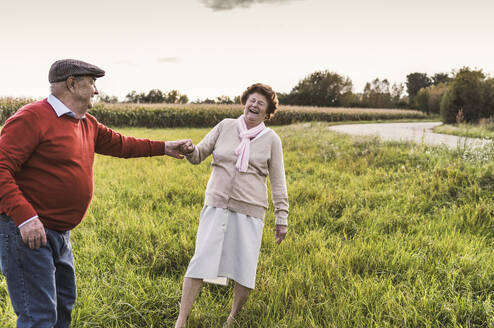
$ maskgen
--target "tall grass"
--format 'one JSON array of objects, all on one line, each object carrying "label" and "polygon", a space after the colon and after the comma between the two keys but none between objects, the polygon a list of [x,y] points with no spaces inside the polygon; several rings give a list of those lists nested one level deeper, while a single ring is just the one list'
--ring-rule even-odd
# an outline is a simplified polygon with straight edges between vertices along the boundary
[{"label": "tall grass", "polygon": [[[238,318],[241,327],[494,327],[494,202],[494,152],[492,148],[478,149],[479,156],[468,156],[464,148],[454,151],[414,144],[382,143],[377,140],[347,137],[329,131],[326,123],[307,123],[275,128],[283,142],[290,205],[289,232],[285,241],[279,246],[275,244],[272,208],[268,212],[259,262],[256,288]],[[198,166],[168,158],[130,159],[126,160],[97,156],[95,166],[95,195],[87,217],[72,233],[78,281],[78,299],[74,312],[74,327],[172,327],[177,314],[183,276],[194,249],[195,236],[205,188],[210,172],[210,159]],[[232,287],[205,285],[191,313],[189,327],[220,327],[230,310]],[[197,143],[209,129],[145,129],[129,128],[120,130],[125,134],[162,139],[190,137]],[[0,327],[14,327],[14,317],[8,301],[4,278],[0,282]]]},{"label": "tall grass", "polygon": [[[175,127],[211,127],[225,118],[237,117],[243,113],[243,105],[206,105],[198,104],[170,105],[154,104],[150,105],[130,104],[98,104],[91,112],[102,122],[115,126]],[[324,121],[328,122],[355,121],[401,119],[405,118],[412,119],[423,119],[427,117],[419,111],[392,109],[333,108],[293,106],[280,106],[279,110],[273,119],[268,122],[269,125],[284,125],[301,122]]]},{"label": "tall grass", "polygon": [[477,124],[468,124],[464,123],[452,125],[441,125],[434,128],[434,132],[439,133],[449,134],[466,137],[479,138],[494,139],[494,120],[489,120],[483,119]]}]

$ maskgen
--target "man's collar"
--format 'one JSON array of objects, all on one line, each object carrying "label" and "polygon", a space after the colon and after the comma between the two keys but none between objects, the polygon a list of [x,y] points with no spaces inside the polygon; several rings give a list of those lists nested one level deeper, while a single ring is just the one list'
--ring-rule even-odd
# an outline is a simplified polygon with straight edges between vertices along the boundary
[{"label": "man's collar", "polygon": [[[52,106],[58,117],[60,117],[65,114],[74,118],[75,118],[75,115],[73,111],[72,111],[56,97],[52,94],[50,94],[47,99],[47,102]],[[85,118],[85,114],[84,116],[81,118]]]}]

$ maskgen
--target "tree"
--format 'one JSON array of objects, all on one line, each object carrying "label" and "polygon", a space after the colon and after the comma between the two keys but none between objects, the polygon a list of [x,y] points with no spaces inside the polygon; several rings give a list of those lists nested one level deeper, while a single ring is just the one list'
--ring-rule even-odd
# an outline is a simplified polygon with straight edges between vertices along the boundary
[{"label": "tree", "polygon": [[199,104],[228,104],[226,105],[233,104],[240,104],[241,102],[240,96],[235,96],[233,100],[228,96],[224,95],[222,95],[215,98],[216,99],[211,99],[207,98],[203,100],[198,99],[192,103]]},{"label": "tree", "polygon": [[401,97],[404,91],[404,86],[402,83],[396,84],[397,83],[393,84],[391,94],[393,105],[396,106],[399,104],[402,98]]},{"label": "tree", "polygon": [[490,116],[490,104],[494,104],[494,91],[490,81],[485,79],[486,77],[482,70],[472,70],[468,67],[462,67],[449,84],[448,89],[441,102],[441,115],[444,123],[455,123],[457,114],[462,111],[465,122],[472,123],[476,123],[481,118],[486,118]]},{"label": "tree", "polygon": [[222,95],[217,97],[216,98],[216,103],[219,104],[234,104],[234,101],[228,96]]},{"label": "tree", "polygon": [[428,103],[427,105],[430,113],[435,114],[440,114],[440,104],[442,99],[444,95],[448,89],[448,86],[444,83],[439,83],[439,84],[429,87],[428,98]]},{"label": "tree", "polygon": [[354,92],[347,92],[342,95],[341,96],[339,102],[340,102],[340,106],[345,107],[360,107],[361,105],[360,97],[361,95],[353,93]]},{"label": "tree", "polygon": [[480,118],[487,118],[494,119],[494,78],[490,78],[486,80],[485,80],[483,84],[482,93],[482,99],[483,104],[480,115]]},{"label": "tree", "polygon": [[106,94],[102,92],[100,92],[99,91],[98,96],[99,101],[107,103],[116,103],[118,102],[118,98],[115,96],[111,96]]},{"label": "tree", "polygon": [[437,85],[432,85],[426,88],[420,89],[415,98],[414,101],[417,108],[428,115],[432,113],[433,114],[440,114],[440,104],[444,95],[448,89],[447,84],[441,83]]},{"label": "tree", "polygon": [[407,75],[407,82],[406,80],[407,91],[409,98],[410,105],[414,106],[414,99],[420,89],[425,88],[431,85],[432,83],[431,79],[428,77],[426,73],[421,73],[415,72],[417,73],[412,73]]},{"label": "tree", "polygon": [[415,106],[417,108],[428,115],[430,114],[429,105],[429,90],[431,90],[427,87],[425,88],[421,88],[418,92],[414,98]]},{"label": "tree", "polygon": [[347,77],[343,77],[336,73],[325,70],[326,71],[317,71],[309,75],[298,83],[284,100],[288,100],[290,104],[299,105],[326,106],[340,106],[342,98],[352,92],[352,81]]},{"label": "tree", "polygon": [[151,89],[145,97],[143,102],[148,103],[162,103],[166,101],[165,95],[161,90],[157,89]]},{"label": "tree", "polygon": [[126,101],[132,103],[187,103],[189,98],[185,95],[183,95],[177,90],[172,90],[168,92],[164,92],[158,89],[151,89],[147,94],[143,93],[138,93],[134,90],[126,95]]},{"label": "tree", "polygon": [[145,94],[143,93],[138,94],[134,89],[133,91],[132,91],[126,95],[126,102],[133,103],[138,103],[142,102],[142,99],[145,98]]},{"label": "tree", "polygon": [[448,74],[449,73],[436,73],[432,78],[432,84],[434,85],[438,85],[442,83],[445,84],[447,84],[451,79]]},{"label": "tree", "polygon": [[390,90],[390,82],[386,79],[380,80],[378,77],[371,82],[367,82],[364,88],[362,99],[362,105],[366,107],[379,108],[387,108],[392,107],[392,98]]},{"label": "tree", "polygon": [[201,100],[202,99],[198,99],[192,103],[196,104],[214,104],[217,102],[213,99],[205,98],[207,99]]},{"label": "tree", "polygon": [[390,85],[390,82],[386,79],[380,80],[378,77],[371,82],[366,83],[364,90],[360,98],[360,106],[366,107],[377,108],[385,108],[402,107],[406,107],[407,104],[402,104],[403,101],[402,96],[404,89],[404,87],[402,83]]},{"label": "tree", "polygon": [[176,90],[172,90],[167,93],[165,93],[164,97],[163,102],[168,103],[175,103],[178,101],[179,97],[179,92]]},{"label": "tree", "polygon": [[292,93],[288,93],[278,92],[277,95],[278,99],[280,104],[287,105],[291,105],[295,104],[295,95]]},{"label": "tree", "polygon": [[178,100],[177,103],[181,104],[185,104],[189,102],[189,100],[187,96],[185,95],[180,95]]}]

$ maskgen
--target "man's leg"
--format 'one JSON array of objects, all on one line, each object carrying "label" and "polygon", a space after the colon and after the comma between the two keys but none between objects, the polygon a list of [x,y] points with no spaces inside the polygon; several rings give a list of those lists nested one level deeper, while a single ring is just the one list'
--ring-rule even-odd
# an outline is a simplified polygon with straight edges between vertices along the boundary
[{"label": "man's leg", "polygon": [[76,300],[76,283],[72,247],[70,241],[70,233],[68,232],[63,233],[53,232],[47,229],[47,233],[54,233],[60,242],[54,257],[56,270],[55,276],[57,301],[57,309],[58,319],[55,328],[69,328],[72,318],[71,313]]},{"label": "man's leg", "polygon": [[22,241],[19,230],[15,225],[11,219],[5,220],[6,216],[2,216],[0,223],[0,253],[2,265],[2,271],[6,278],[9,295],[15,312],[18,318],[17,323],[17,328],[52,328],[55,324],[57,320],[55,278],[55,265],[54,265],[52,244],[49,239],[47,245],[35,250],[29,248],[29,246]]}]

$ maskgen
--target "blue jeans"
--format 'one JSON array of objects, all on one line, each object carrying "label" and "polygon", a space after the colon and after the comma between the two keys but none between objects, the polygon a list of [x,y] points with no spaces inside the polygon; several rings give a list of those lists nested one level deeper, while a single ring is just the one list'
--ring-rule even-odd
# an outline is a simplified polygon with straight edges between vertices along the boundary
[{"label": "blue jeans", "polygon": [[15,312],[17,316],[17,327],[22,328],[32,327],[41,328],[61,328],[70,326],[72,309],[76,299],[76,284],[72,248],[69,240],[70,232],[58,232],[45,228],[47,240],[47,244],[38,249],[30,249],[28,245],[23,242],[18,228],[10,218],[0,213],[0,269],[6,278],[9,295]]}]

